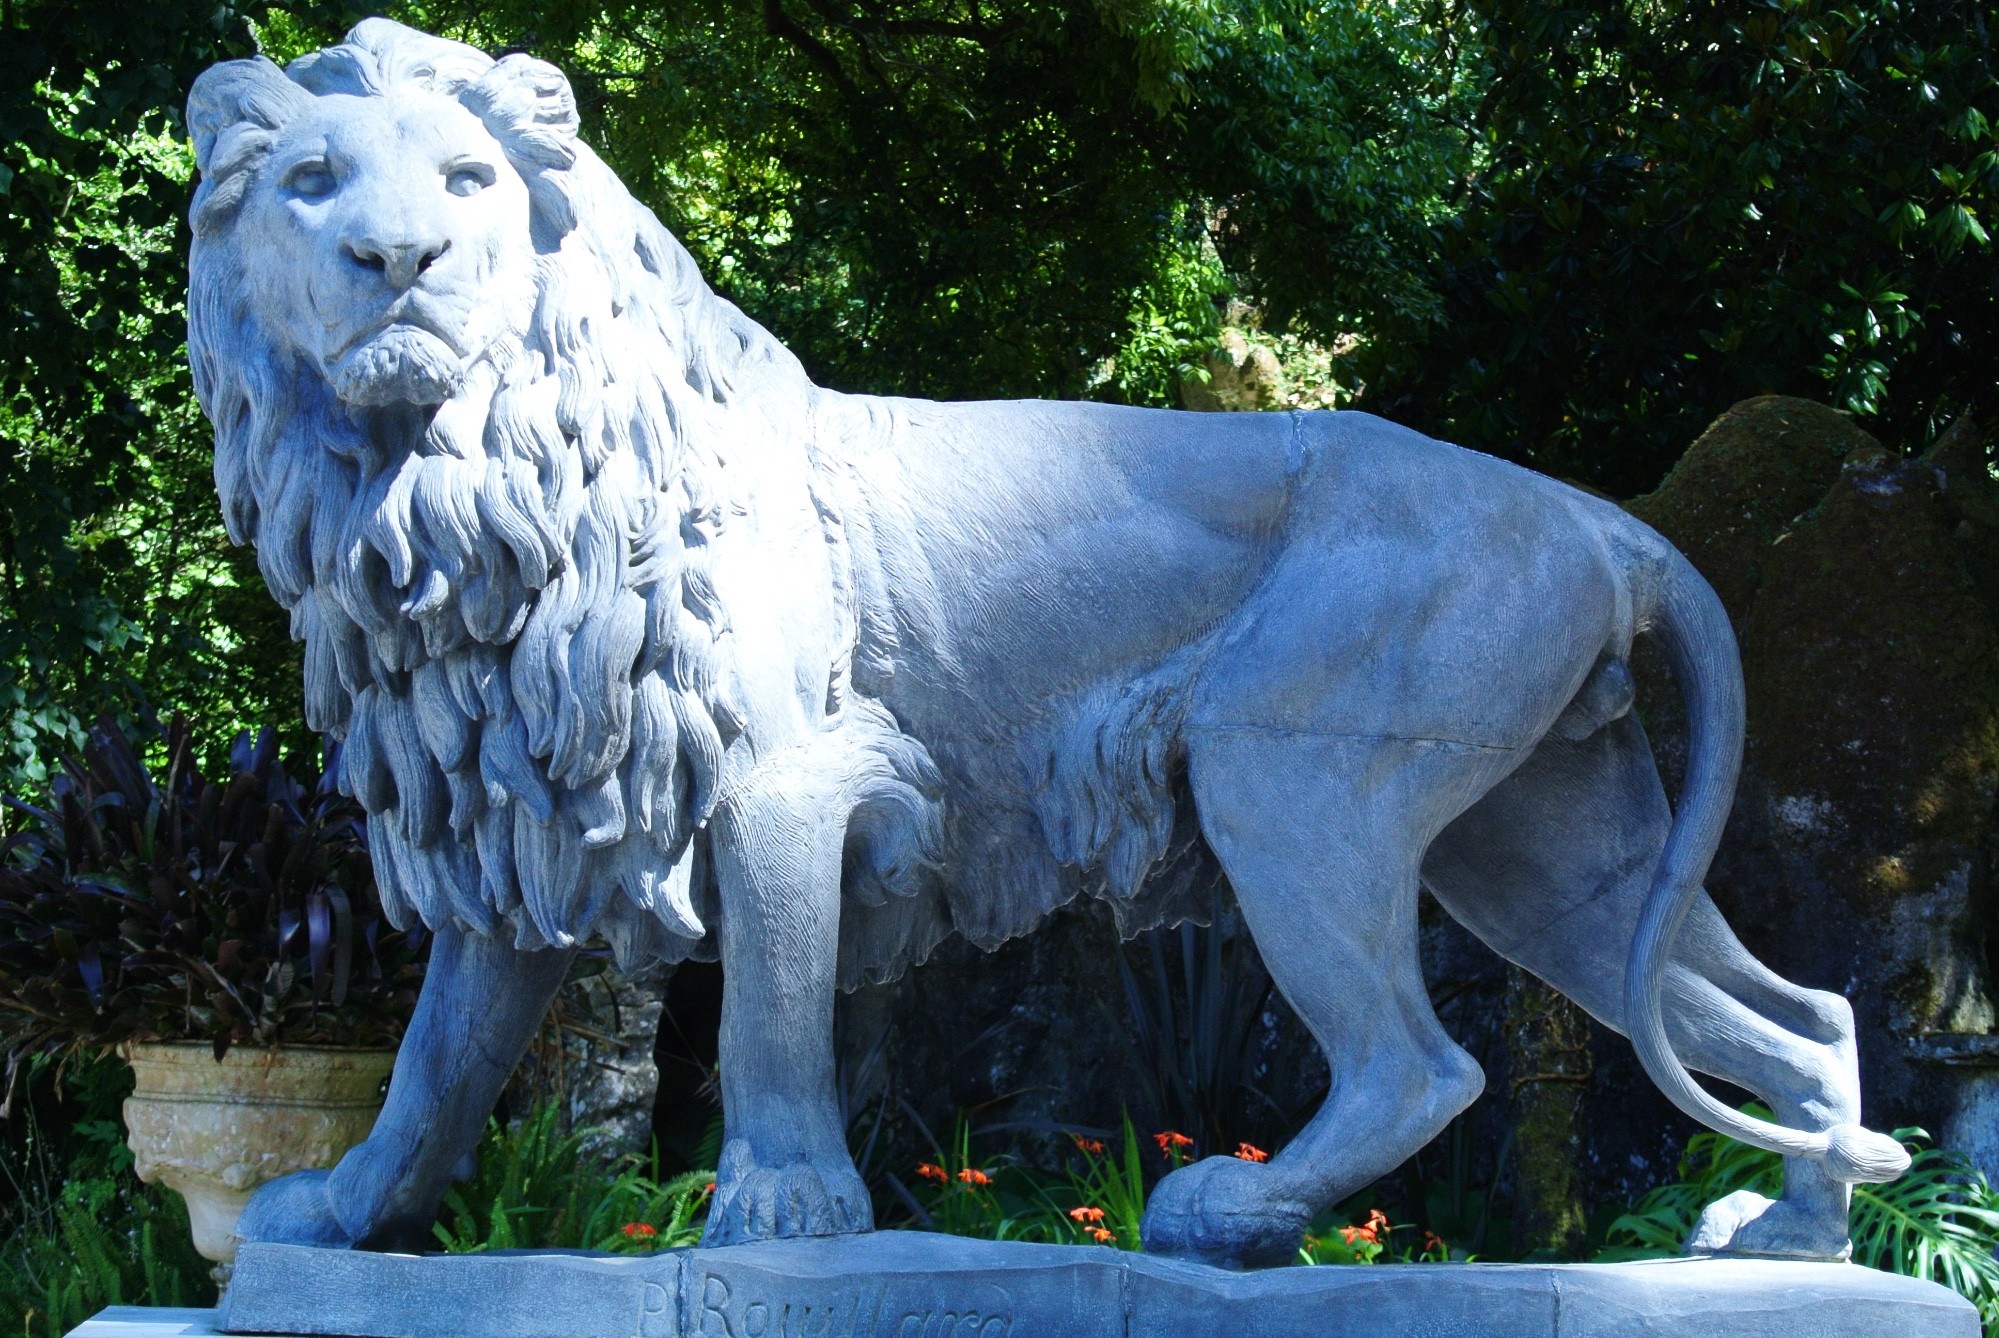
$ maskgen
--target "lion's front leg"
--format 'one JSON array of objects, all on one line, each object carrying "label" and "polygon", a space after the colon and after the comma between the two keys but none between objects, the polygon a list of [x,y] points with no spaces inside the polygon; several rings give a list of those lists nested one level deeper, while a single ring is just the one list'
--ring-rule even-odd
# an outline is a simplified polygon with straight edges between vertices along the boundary
[{"label": "lion's front leg", "polygon": [[719,1048],[726,1134],[704,1245],[717,1246],[775,1238],[836,1235],[873,1229],[870,1197],[851,1160],[837,1101],[832,1041],[846,807],[816,788],[779,781],[733,797],[714,821],[711,846],[721,893],[720,937],[725,986]]},{"label": "lion's front leg", "polygon": [[555,950],[522,952],[501,936],[478,935],[450,924],[436,933],[416,1011],[399,1050],[386,1102],[368,1139],[348,1152],[332,1170],[299,1172],[271,1182],[254,1193],[237,1228],[241,1240],[419,1252],[430,1243],[431,1226],[450,1180],[475,1149],[498,1096],[563,981],[574,952]]}]

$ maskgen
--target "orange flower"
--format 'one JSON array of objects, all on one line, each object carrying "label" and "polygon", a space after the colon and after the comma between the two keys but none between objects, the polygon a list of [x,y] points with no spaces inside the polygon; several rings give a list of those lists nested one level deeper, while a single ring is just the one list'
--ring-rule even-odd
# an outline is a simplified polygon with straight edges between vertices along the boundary
[{"label": "orange flower", "polygon": [[1099,1207],[1089,1206],[1080,1206],[1069,1210],[1068,1216],[1079,1223],[1101,1223],[1105,1217],[1105,1210]]},{"label": "orange flower", "polygon": [[1364,1240],[1369,1244],[1381,1244],[1381,1239],[1395,1229],[1387,1223],[1387,1215],[1377,1208],[1368,1208],[1366,1220],[1357,1226],[1340,1226],[1339,1237],[1350,1245],[1357,1240]]},{"label": "orange flower", "polygon": [[655,1237],[658,1233],[658,1229],[651,1224],[643,1222],[632,1222],[624,1225],[621,1230],[627,1237],[636,1238]]},{"label": "orange flower", "polygon": [[1088,1227],[1088,1234],[1100,1244],[1109,1244],[1116,1239],[1115,1233],[1100,1226]]},{"label": "orange flower", "polygon": [[1154,1134],[1155,1141],[1164,1155],[1170,1155],[1174,1149],[1191,1147],[1195,1140],[1185,1135],[1171,1130]]},{"label": "orange flower", "polygon": [[934,1180],[940,1183],[948,1183],[950,1178],[948,1173],[940,1166],[929,1163],[921,1163],[916,1169],[916,1174],[920,1177]]},{"label": "orange flower", "polygon": [[705,1184],[702,1191],[704,1195],[712,1194],[717,1188],[716,1182],[710,1181]]},{"label": "orange flower", "polygon": [[1262,1163],[1267,1161],[1270,1155],[1267,1151],[1262,1150],[1246,1142],[1239,1144],[1234,1156],[1239,1159],[1254,1163]]},{"label": "orange flower", "polygon": [[1105,1145],[1101,1140],[1090,1139],[1077,1135],[1072,1135],[1072,1139],[1078,1149],[1086,1154],[1099,1155],[1105,1151]]},{"label": "orange flower", "polygon": [[1426,1252],[1433,1250],[1441,1252],[1447,1252],[1447,1247],[1444,1241],[1434,1232],[1429,1232],[1425,1234],[1424,1248]]},{"label": "orange flower", "polygon": [[985,1171],[975,1168],[967,1167],[960,1170],[957,1177],[960,1181],[973,1186],[982,1187],[989,1186],[992,1182],[991,1178]]},{"label": "orange flower", "polygon": [[1350,1246],[1357,1242],[1380,1243],[1385,1235],[1393,1229],[1385,1215],[1379,1209],[1371,1209],[1365,1222],[1358,1226],[1347,1226],[1339,1229],[1342,1239]]}]

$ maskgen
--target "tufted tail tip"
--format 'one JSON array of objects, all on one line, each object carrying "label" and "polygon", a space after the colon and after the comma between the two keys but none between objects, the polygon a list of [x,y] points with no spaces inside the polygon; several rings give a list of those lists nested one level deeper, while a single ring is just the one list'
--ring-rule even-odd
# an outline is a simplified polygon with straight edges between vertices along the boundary
[{"label": "tufted tail tip", "polygon": [[1898,1140],[1855,1124],[1840,1124],[1827,1130],[1828,1148],[1822,1163],[1830,1177],[1845,1183],[1887,1183],[1896,1180],[1909,1169],[1911,1162],[1908,1153]]}]

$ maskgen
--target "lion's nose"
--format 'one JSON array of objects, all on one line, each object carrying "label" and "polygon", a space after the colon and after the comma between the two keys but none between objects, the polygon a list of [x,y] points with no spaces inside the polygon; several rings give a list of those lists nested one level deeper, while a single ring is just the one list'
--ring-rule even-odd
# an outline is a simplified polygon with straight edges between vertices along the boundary
[{"label": "lion's nose", "polygon": [[352,259],[362,267],[382,273],[393,287],[400,289],[409,287],[449,250],[449,239],[439,238],[395,241],[361,238],[347,243],[346,248]]}]

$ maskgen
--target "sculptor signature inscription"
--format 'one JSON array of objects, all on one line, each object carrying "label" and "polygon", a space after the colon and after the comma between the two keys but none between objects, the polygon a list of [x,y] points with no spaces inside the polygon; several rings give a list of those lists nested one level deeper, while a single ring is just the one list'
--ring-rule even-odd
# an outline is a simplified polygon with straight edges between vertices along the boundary
[{"label": "sculptor signature inscription", "polygon": [[[690,1338],[1010,1338],[1014,1317],[1003,1292],[996,1293],[1001,1305],[987,1305],[984,1309],[917,1306],[891,1301],[886,1285],[837,1293],[823,1301],[753,1297],[744,1288],[733,1292],[725,1279],[711,1272],[702,1276],[698,1304],[692,1317]],[[647,1334],[647,1320],[661,1311],[641,1308],[639,1334]],[[646,1304],[655,1304],[649,1289]],[[656,1302],[663,1308],[664,1290]]]}]

